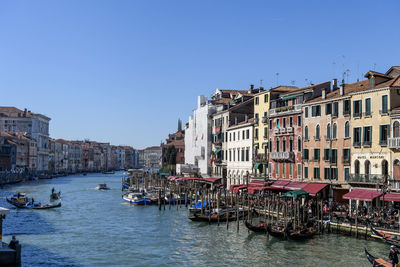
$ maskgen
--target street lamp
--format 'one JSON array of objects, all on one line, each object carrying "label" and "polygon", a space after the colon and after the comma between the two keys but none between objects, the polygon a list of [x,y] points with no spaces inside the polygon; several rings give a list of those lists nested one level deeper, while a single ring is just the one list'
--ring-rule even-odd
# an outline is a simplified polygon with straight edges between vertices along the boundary
[{"label": "street lamp", "polygon": [[381,189],[383,194],[382,197],[382,212],[383,210],[382,214],[382,218],[385,219],[384,216],[384,207],[385,209],[384,201],[384,197],[387,192],[387,188],[388,189],[385,183],[383,183]]}]

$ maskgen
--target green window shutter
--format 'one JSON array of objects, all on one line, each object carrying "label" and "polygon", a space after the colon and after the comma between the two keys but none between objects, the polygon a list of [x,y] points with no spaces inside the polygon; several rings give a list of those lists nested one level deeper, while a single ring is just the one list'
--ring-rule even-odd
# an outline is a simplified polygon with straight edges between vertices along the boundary
[{"label": "green window shutter", "polygon": [[386,95],[382,96],[382,110],[385,114],[387,112],[388,108],[388,103],[387,99],[388,97],[389,96]]},{"label": "green window shutter", "polygon": [[365,100],[366,106],[365,114],[366,112],[366,114],[370,114],[371,112],[371,108],[370,103],[371,105],[371,99],[369,98]]},{"label": "green window shutter", "polygon": [[360,99],[359,104],[360,108],[359,113],[360,111],[360,117],[362,114],[362,102]]},{"label": "green window shutter", "polygon": [[380,133],[379,138],[380,144],[382,142],[383,138],[383,125],[380,125]]},{"label": "green window shutter", "polygon": [[356,101],[353,101],[353,116],[355,116],[356,106]]}]

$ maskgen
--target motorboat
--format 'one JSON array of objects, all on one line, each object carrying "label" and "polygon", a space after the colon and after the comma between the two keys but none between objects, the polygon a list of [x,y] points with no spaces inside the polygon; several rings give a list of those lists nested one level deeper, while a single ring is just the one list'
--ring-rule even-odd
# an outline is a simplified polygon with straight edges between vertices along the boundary
[{"label": "motorboat", "polygon": [[95,188],[98,190],[110,190],[110,189],[104,182],[104,184],[100,184]]},{"label": "motorboat", "polygon": [[124,202],[125,201],[131,203],[129,204],[138,205],[150,205],[152,202],[150,198],[147,198],[145,194],[143,193],[135,192],[131,192],[133,193],[128,193],[123,195]]}]

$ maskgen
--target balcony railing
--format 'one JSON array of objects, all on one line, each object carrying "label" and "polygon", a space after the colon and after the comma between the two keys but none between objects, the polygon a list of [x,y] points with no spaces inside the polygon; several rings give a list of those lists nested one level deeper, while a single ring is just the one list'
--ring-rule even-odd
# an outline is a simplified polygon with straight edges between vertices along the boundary
[{"label": "balcony railing", "polygon": [[347,182],[358,183],[365,183],[378,184],[382,184],[390,178],[391,177],[379,174],[350,174],[350,177],[345,178],[346,183]]},{"label": "balcony railing", "polygon": [[268,161],[267,155],[263,154],[258,154],[257,157],[256,157],[252,160],[256,163],[267,163]]},{"label": "balcony railing", "polygon": [[294,158],[294,154],[293,152],[289,152],[285,151],[287,152],[271,152],[270,155],[271,159],[277,161],[281,161],[292,160]]},{"label": "balcony railing", "polygon": [[262,121],[264,124],[268,123],[268,117],[264,116],[263,118],[262,116]]},{"label": "balcony railing", "polygon": [[280,128],[279,134],[280,133],[285,133],[286,132],[286,128]]},{"label": "balcony railing", "polygon": [[256,125],[259,123],[259,118],[257,117],[255,117],[254,122]]},{"label": "balcony railing", "polygon": [[273,116],[278,114],[282,114],[294,112],[300,112],[301,110],[301,104],[297,104],[297,105],[281,107],[276,108],[272,109],[270,109],[270,116]]},{"label": "balcony railing", "polygon": [[275,128],[274,131],[275,134],[278,134],[280,130],[279,128]]},{"label": "balcony railing", "polygon": [[388,140],[380,140],[379,145],[382,146],[387,146],[387,144]]},{"label": "balcony railing", "polygon": [[293,131],[293,127],[287,127],[286,129],[288,133],[292,133]]},{"label": "balcony railing", "polygon": [[388,147],[391,148],[400,148],[400,137],[397,137],[393,138],[388,138]]}]

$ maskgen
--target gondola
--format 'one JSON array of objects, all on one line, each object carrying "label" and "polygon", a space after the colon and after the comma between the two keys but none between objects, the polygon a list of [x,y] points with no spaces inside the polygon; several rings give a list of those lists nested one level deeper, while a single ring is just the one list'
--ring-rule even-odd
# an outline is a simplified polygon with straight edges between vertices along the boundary
[{"label": "gondola", "polygon": [[265,224],[265,223],[260,221],[257,226],[253,225],[246,220],[245,222],[245,226],[250,230],[257,233],[266,233],[267,231]]},{"label": "gondola", "polygon": [[267,230],[269,234],[275,237],[280,238],[285,238],[286,236],[285,227],[283,226],[277,225],[273,225],[269,224],[267,227]]},{"label": "gondola", "polygon": [[49,209],[61,207],[62,204],[60,199],[60,202],[56,204],[35,204],[23,203],[18,202],[11,199],[6,198],[7,202],[13,205],[18,208],[25,209]]},{"label": "gondola", "polygon": [[392,245],[397,246],[395,247],[400,248],[400,239],[395,238],[391,235],[384,233],[378,231],[372,227],[371,226],[371,231],[374,236],[379,239],[380,239],[389,244]]},{"label": "gondola", "polygon": [[377,267],[391,267],[392,265],[392,264],[380,258],[376,258],[373,256],[365,249],[365,253],[367,258],[372,265],[372,266]]},{"label": "gondola", "polygon": [[[209,217],[209,215],[199,215],[195,213],[195,214],[192,215],[188,217],[190,220],[198,222],[218,222],[218,214],[214,214]],[[228,219],[228,221],[234,221],[237,219],[236,214],[229,215],[229,216],[227,219],[226,214],[221,214],[220,218],[219,216],[219,221],[222,222],[227,220]],[[240,213],[239,218],[240,218],[244,215]]]},{"label": "gondola", "polygon": [[311,238],[315,235],[316,232],[314,228],[312,227],[308,227],[310,228],[302,229],[293,229],[288,231],[287,234],[288,238],[292,239],[293,240],[299,240],[297,241],[305,240]]}]

